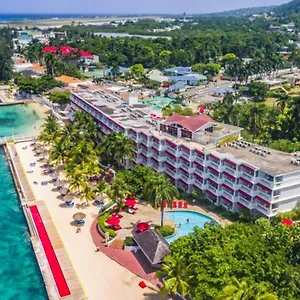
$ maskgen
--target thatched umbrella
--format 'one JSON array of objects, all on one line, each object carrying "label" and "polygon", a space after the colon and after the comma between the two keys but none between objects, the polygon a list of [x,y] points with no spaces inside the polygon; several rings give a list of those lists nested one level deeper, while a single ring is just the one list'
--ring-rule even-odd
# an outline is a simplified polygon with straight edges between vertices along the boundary
[{"label": "thatched umbrella", "polygon": [[61,199],[65,202],[68,202],[73,201],[75,197],[72,195],[66,194],[68,195],[63,196],[63,199]]},{"label": "thatched umbrella", "polygon": [[69,189],[68,188],[64,188],[60,190],[60,194],[62,195],[66,195],[69,191]]},{"label": "thatched umbrella", "polygon": [[62,186],[66,184],[66,181],[62,180],[58,180],[53,183],[55,187],[56,186],[57,187]]},{"label": "thatched umbrella", "polygon": [[57,178],[58,177],[58,173],[54,172],[52,172],[48,175],[52,178]]},{"label": "thatched umbrella", "polygon": [[73,219],[76,221],[80,221],[84,219],[86,216],[84,213],[80,212],[77,213],[73,215]]}]

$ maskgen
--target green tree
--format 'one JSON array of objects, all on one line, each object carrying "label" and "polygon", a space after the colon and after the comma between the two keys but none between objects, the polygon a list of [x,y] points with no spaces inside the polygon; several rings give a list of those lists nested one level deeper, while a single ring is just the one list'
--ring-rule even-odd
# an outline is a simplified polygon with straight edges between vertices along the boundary
[{"label": "green tree", "polygon": [[145,70],[144,72],[144,68],[142,64],[136,64],[132,66],[131,66],[130,70],[134,77],[138,79],[142,77],[143,74],[144,76]]},{"label": "green tree", "polygon": [[57,120],[52,114],[45,119],[45,123],[42,126],[42,130],[38,138],[38,140],[45,144],[46,145],[53,145],[57,142],[61,135],[61,127],[57,121]]},{"label": "green tree", "polygon": [[100,148],[101,153],[105,161],[109,164],[111,164],[117,167],[121,167],[126,161],[127,160],[132,160],[133,156],[133,144],[131,139],[125,136],[121,133],[110,133],[103,138]]},{"label": "green tree", "polygon": [[151,176],[148,178],[143,191],[144,199],[148,201],[156,209],[160,208],[161,216],[161,227],[164,223],[164,202],[166,202],[170,208],[172,207],[172,203],[174,199],[179,197],[179,193],[177,189],[165,176],[161,174],[162,175]]},{"label": "green tree", "polygon": [[263,82],[254,82],[249,85],[249,93],[255,102],[259,102],[264,101],[267,96],[269,89],[267,84]]},{"label": "green tree", "polygon": [[45,53],[44,58],[44,60],[46,65],[47,73],[53,78],[55,74],[54,75],[54,70],[56,62],[56,58],[54,53],[48,52],[49,53]]},{"label": "green tree", "polygon": [[61,105],[69,103],[70,99],[70,92],[66,92],[68,91],[64,92],[52,92],[49,97],[49,98],[51,102],[56,103]]},{"label": "green tree", "polygon": [[164,286],[161,290],[161,294],[169,294],[171,293],[175,295],[178,293],[184,297],[186,297],[189,293],[190,288],[189,284],[193,277],[193,265],[191,264],[187,266],[184,260],[180,257],[175,257],[167,256],[164,260],[162,266],[160,270],[156,272],[156,277],[162,279],[163,279]]},{"label": "green tree", "polygon": [[106,193],[110,199],[116,203],[119,210],[121,210],[124,205],[124,199],[128,196],[129,192],[128,188],[125,182],[122,178],[115,178],[110,182],[108,187],[106,191]]}]

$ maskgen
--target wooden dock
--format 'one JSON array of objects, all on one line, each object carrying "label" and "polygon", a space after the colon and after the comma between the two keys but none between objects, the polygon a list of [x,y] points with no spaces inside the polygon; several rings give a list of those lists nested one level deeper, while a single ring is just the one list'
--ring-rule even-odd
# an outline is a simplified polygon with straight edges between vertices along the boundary
[{"label": "wooden dock", "polygon": [[[57,300],[61,299],[68,300],[79,300],[88,299],[85,294],[82,286],[61,240],[44,201],[36,201],[34,194],[27,179],[25,172],[21,164],[19,157],[15,155],[17,153],[15,148],[14,143],[7,143],[5,149],[5,150],[14,179],[23,209],[28,225],[31,236],[31,240],[34,250],[43,278],[48,296],[50,300]],[[36,205],[42,219],[57,258],[71,293],[71,295],[61,298],[58,292],[52,273],[41,242],[37,233],[37,230],[28,207],[33,205]]]}]

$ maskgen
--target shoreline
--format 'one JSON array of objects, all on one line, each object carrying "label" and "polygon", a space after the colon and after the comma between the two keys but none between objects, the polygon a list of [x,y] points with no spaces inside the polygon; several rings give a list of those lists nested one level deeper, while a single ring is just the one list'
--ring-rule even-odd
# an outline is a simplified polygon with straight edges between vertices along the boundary
[{"label": "shoreline", "polygon": [[[30,168],[29,163],[37,160],[30,146],[30,142],[20,142],[13,145],[17,153],[17,156],[20,162],[20,166],[24,171],[25,180],[32,190],[34,201],[27,205],[44,205],[43,210],[47,210],[48,215],[44,220],[45,214],[40,213],[45,225],[51,241],[55,243],[55,239],[51,239],[50,229],[48,230],[50,219],[57,232],[57,237],[61,240],[65,253],[64,257],[60,260],[58,251],[56,254],[65,276],[68,270],[63,267],[65,260],[68,260],[74,271],[73,273],[78,279],[86,298],[74,298],[66,297],[66,299],[83,299],[98,300],[100,291],[102,300],[121,299],[148,299],[150,294],[153,299],[161,299],[154,287],[149,281],[147,289],[141,289],[138,284],[141,279],[137,276],[111,259],[101,252],[96,252],[95,246],[90,231],[93,221],[97,218],[98,212],[98,208],[93,205],[83,209],[79,197],[74,200],[75,204],[73,208],[66,208],[63,202],[56,197],[60,194],[53,190],[53,185],[50,183],[46,186],[39,184],[43,181],[52,179],[47,175],[42,175],[41,163],[37,162],[35,167]],[[86,223],[79,234],[76,233],[76,227],[73,223],[73,214],[79,211],[83,211],[86,215],[85,219]],[[26,173],[28,169],[32,170],[32,173]],[[37,180],[38,185],[32,183]]]}]

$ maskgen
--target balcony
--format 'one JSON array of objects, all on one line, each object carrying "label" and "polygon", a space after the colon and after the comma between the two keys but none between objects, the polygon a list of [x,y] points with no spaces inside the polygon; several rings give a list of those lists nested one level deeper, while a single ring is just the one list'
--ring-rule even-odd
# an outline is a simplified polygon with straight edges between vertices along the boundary
[{"label": "balcony", "polygon": [[176,161],[168,157],[166,157],[166,161],[170,164],[177,168],[181,167],[182,165],[182,163],[176,160]]},{"label": "balcony", "polygon": [[226,179],[224,179],[224,182],[225,184],[233,189],[237,189],[239,185],[237,184],[233,181]]},{"label": "balcony", "polygon": [[160,143],[153,142],[152,144],[152,148],[153,147],[158,150],[161,151],[165,150],[166,148],[166,146]]},{"label": "balcony", "polygon": [[241,186],[240,184],[240,189],[247,193],[248,194],[253,197],[254,196],[256,195],[256,191],[255,191],[251,188],[242,184]]},{"label": "balcony", "polygon": [[251,174],[246,172],[243,172],[241,173],[242,177],[243,177],[248,180],[252,182],[254,182],[255,179],[254,175]]},{"label": "balcony", "polygon": [[236,196],[235,198],[234,194],[229,193],[227,190],[223,189],[222,191],[224,196],[233,202],[235,202]]},{"label": "balcony", "polygon": [[266,200],[267,201],[271,202],[273,197],[272,196],[271,194],[268,194],[260,190],[258,190],[257,193],[258,196]]},{"label": "balcony", "polygon": [[205,159],[204,158],[200,158],[198,155],[195,159],[195,161],[203,165],[204,165],[205,161]]},{"label": "balcony", "polygon": [[271,213],[270,208],[258,203],[257,202],[255,208],[259,211],[263,213],[264,215],[269,216]]},{"label": "balcony", "polygon": [[208,185],[208,191],[213,192],[215,195],[220,196],[222,194],[222,190],[219,189],[209,184]]},{"label": "balcony", "polygon": [[227,166],[224,166],[224,170],[228,173],[234,176],[236,176],[238,172],[237,169],[233,169]]},{"label": "balcony", "polygon": [[261,178],[261,183],[266,186],[270,188],[273,188],[274,185],[274,181],[270,181],[263,178]]},{"label": "balcony", "polygon": [[181,175],[175,170],[172,170],[168,168],[166,168],[166,172],[169,176],[170,175],[175,179],[179,179]]},{"label": "balcony", "polygon": [[206,178],[210,178],[213,179],[216,183],[221,184],[224,182],[224,179],[219,177],[220,176],[217,176],[212,173],[208,173],[208,177]]},{"label": "balcony", "polygon": [[251,209],[255,207],[255,206],[251,201],[247,201],[247,200],[241,197],[240,197],[238,201],[238,202],[242,204],[248,208]]},{"label": "balcony", "polygon": [[216,162],[210,160],[209,162],[210,166],[211,166],[216,169],[220,169],[221,165],[220,163],[216,163]]},{"label": "balcony", "polygon": [[180,179],[184,180],[187,184],[191,184],[194,183],[194,179],[192,178],[191,178],[185,174],[181,173],[181,175]]}]

